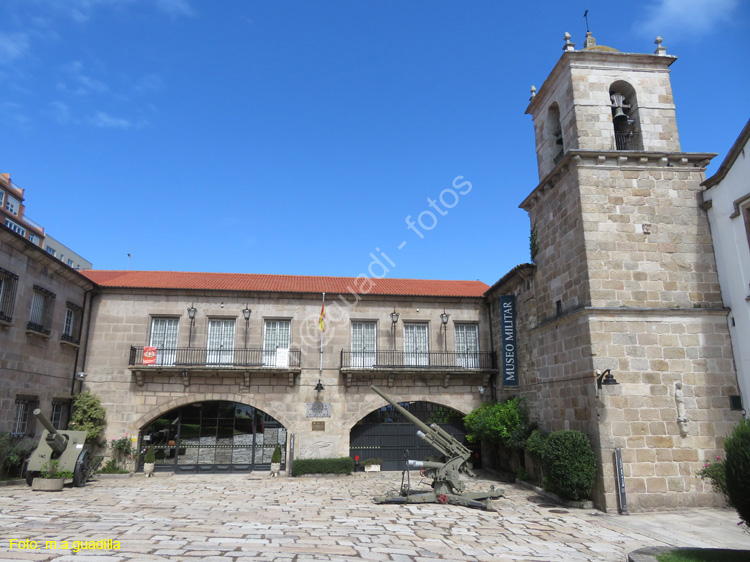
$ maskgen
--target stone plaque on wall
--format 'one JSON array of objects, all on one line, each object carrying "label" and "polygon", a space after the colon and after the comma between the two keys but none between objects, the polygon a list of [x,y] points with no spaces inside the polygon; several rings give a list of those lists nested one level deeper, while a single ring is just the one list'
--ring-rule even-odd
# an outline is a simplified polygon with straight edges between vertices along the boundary
[{"label": "stone plaque on wall", "polygon": [[331,403],[317,403],[306,403],[307,418],[316,418],[331,417]]}]

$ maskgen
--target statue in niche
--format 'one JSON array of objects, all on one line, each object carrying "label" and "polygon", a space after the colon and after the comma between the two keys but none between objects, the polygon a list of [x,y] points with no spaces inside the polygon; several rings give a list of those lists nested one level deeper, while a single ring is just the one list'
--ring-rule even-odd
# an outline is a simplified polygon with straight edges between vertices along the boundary
[{"label": "statue in niche", "polygon": [[686,409],[684,401],[684,393],[682,389],[682,382],[675,382],[675,398],[677,409],[677,422],[682,436],[685,437],[688,433],[688,420],[686,416]]}]

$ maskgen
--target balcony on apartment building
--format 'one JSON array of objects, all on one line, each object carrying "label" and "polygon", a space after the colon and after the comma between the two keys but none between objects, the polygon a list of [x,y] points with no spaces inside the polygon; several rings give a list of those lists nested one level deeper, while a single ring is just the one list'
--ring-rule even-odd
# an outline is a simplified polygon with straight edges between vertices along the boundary
[{"label": "balcony on apartment building", "polygon": [[403,351],[396,350],[388,351],[368,351],[358,352],[341,350],[341,371],[346,377],[346,385],[350,386],[353,376],[371,373],[384,373],[388,375],[389,385],[393,382],[394,377],[399,373],[413,373],[418,372],[443,376],[443,385],[447,387],[451,374],[483,374],[488,384],[490,375],[497,372],[496,356],[494,352],[437,352]]},{"label": "balcony on apartment building", "polygon": [[183,382],[186,386],[190,384],[191,373],[218,373],[225,374],[233,372],[244,375],[245,385],[249,386],[251,373],[264,373],[287,377],[288,385],[293,387],[295,374],[301,371],[301,351],[288,349],[230,348],[213,348],[183,347],[167,348],[143,346],[131,346],[128,367],[135,375],[138,386],[144,385],[144,374],[151,372],[176,372],[182,374]]}]

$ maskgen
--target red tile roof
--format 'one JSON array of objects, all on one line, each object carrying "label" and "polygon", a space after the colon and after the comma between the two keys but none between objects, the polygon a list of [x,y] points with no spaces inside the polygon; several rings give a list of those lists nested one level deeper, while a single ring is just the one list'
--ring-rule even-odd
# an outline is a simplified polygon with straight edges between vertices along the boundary
[{"label": "red tile roof", "polygon": [[326,277],[283,275],[215,273],[140,271],[85,270],[80,272],[99,286],[110,288],[208,290],[301,293],[323,293],[339,294],[352,292],[361,294],[382,295],[459,297],[481,297],[490,286],[480,281],[419,280],[413,279],[368,279],[345,277]]}]

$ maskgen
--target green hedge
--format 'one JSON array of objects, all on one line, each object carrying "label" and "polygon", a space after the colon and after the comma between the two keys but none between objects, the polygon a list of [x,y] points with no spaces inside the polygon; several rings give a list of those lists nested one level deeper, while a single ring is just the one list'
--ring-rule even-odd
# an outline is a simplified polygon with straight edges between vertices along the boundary
[{"label": "green hedge", "polygon": [[535,429],[531,434],[526,441],[524,449],[532,454],[536,455],[541,458],[543,455],[549,433],[539,429]]},{"label": "green hedge", "polygon": [[292,467],[292,476],[299,476],[307,474],[351,474],[354,469],[354,460],[350,457],[341,457],[339,458],[307,459],[294,459]]},{"label": "green hedge", "polygon": [[737,511],[740,517],[746,526],[750,526],[750,480],[748,476],[750,472],[750,421],[743,419],[726,440],[724,445],[726,454],[725,468],[726,484],[727,493],[731,504]]},{"label": "green hedge", "polygon": [[485,439],[501,444],[509,448],[522,449],[531,431],[536,427],[536,423],[529,423],[528,411],[524,398],[513,398],[508,400],[491,404],[486,404],[468,414],[464,419],[468,442],[473,443]]},{"label": "green hedge", "polygon": [[580,431],[558,431],[550,434],[544,446],[542,464],[545,477],[545,488],[554,493],[566,499],[575,500],[589,499],[594,484],[597,468],[597,462],[588,437]]}]

